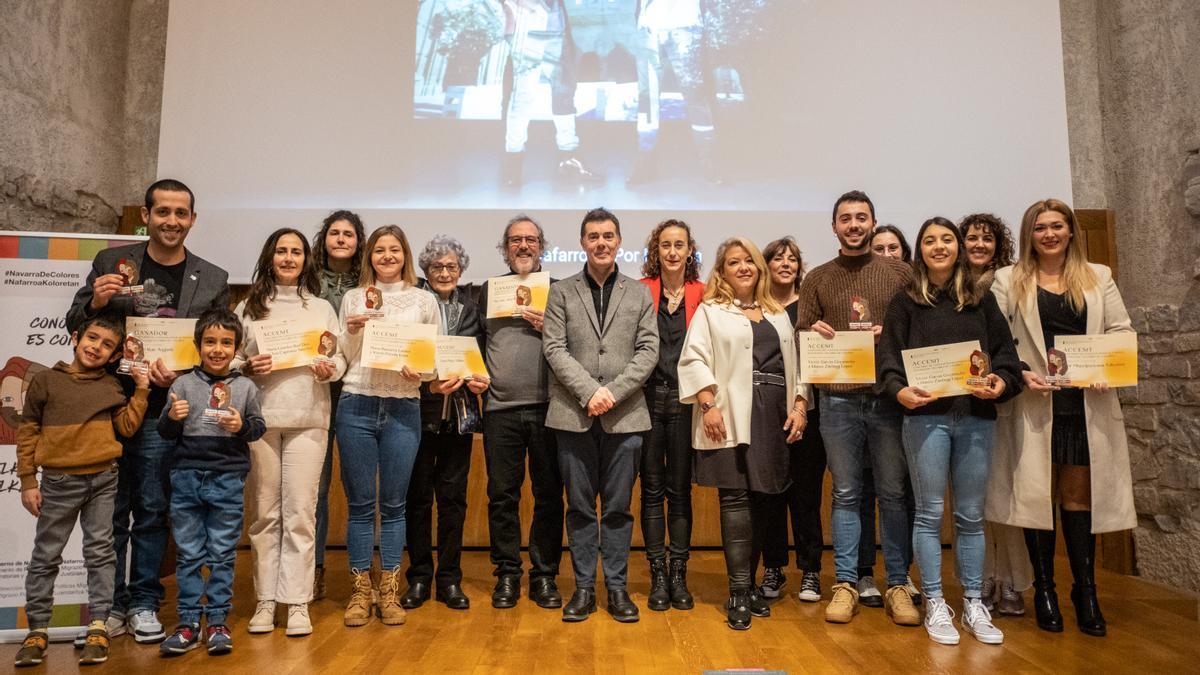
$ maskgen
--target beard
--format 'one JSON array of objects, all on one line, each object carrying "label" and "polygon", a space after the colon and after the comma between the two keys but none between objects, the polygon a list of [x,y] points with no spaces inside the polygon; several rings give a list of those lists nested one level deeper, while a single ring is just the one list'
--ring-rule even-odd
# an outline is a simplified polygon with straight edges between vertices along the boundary
[{"label": "beard", "polygon": [[841,234],[837,234],[837,238],[841,247],[847,251],[861,251],[870,247],[870,238],[869,234],[864,234],[859,245],[851,245]]}]

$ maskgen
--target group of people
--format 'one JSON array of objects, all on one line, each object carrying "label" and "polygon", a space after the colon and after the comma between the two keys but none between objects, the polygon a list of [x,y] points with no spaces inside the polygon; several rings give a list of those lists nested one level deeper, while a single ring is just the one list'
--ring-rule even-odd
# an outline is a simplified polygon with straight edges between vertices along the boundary
[{"label": "group of people", "polygon": [[[1108,267],[1087,263],[1072,210],[1060,200],[1037,201],[1024,213],[1016,248],[1006,225],[989,213],[923,222],[911,251],[900,230],[876,227],[874,204],[859,190],[837,198],[830,223],[840,247],[836,258],[806,273],[800,249],[789,236],[760,248],[743,236],[721,242],[704,282],[692,229],[681,220],[666,220],[651,230],[640,280],[618,270],[621,221],[603,207],[586,212],[579,227],[584,269],[551,285],[544,312],[526,303],[517,316],[486,317],[487,291],[459,284],[471,258],[458,240],[438,235],[416,254],[401,227],[386,224],[369,233],[350,211],[332,212],[310,244],[303,232],[280,228],[264,243],[247,297],[231,312],[226,273],[183,247],[196,216],[193,193],[179,181],[160,180],[147,190],[142,214],[150,240],[100,252],[67,317],[75,354],[31,382],[17,442],[23,504],[39,521],[26,583],[29,631],[16,665],[42,662],[61,552],[78,518],[83,531],[91,623],[77,641],[83,663],[102,662],[113,637],[126,633],[173,656],[204,645],[211,654],[229,652],[233,573],[248,474],[255,605],[248,631],[273,632],[284,604],[288,636],[312,633],[308,604],[325,594],[324,550],[335,439],[349,510],[346,536],[351,589],[344,624],[397,623],[432,598],[454,609],[468,609],[460,562],[473,432],[484,435],[494,608],[514,608],[522,594],[520,499],[527,465],[534,504],[529,532],[528,599],[574,623],[597,611],[597,565],[603,572],[606,611],[619,622],[636,622],[640,612],[627,590],[634,481],[641,476],[641,525],[650,573],[649,610],[693,609],[687,578],[692,526],[691,485],[717,487],[721,536],[728,575],[727,624],[740,631],[769,614],[786,583],[790,516],[803,602],[827,600],[826,621],[849,623],[862,605],[881,606],[898,625],[923,625],[934,642],[960,641],[942,585],[940,532],[947,486],[951,488],[962,629],[989,645],[1004,641],[990,613],[1024,614],[1020,593],[1032,579],[1038,627],[1062,632],[1053,565],[1057,506],[1074,581],[1071,597],[1080,631],[1104,635],[1094,576],[1095,533],[1132,528],[1135,518],[1120,404],[1103,382],[1082,390],[1047,383],[1047,350],[1058,336],[1132,330]],[[456,378],[366,367],[362,360],[364,326],[376,319],[435,325],[439,334],[477,337],[489,377]],[[877,384],[803,384],[796,341],[804,330],[829,338],[847,329],[874,333]],[[181,374],[156,361],[114,377],[128,316],[194,318],[200,365]],[[974,339],[991,363],[971,395],[940,398],[907,383],[902,351]],[[293,320],[337,337],[308,368],[277,369],[255,340],[254,321]],[[521,213],[506,224],[497,247],[512,276],[540,272],[546,234],[535,220]],[[158,618],[168,527],[177,545],[178,625],[168,636]],[[821,592],[821,493],[826,467],[831,475],[835,584],[827,597]],[[133,261],[145,283],[161,287],[153,304],[128,290],[118,262]],[[557,585],[566,527],[575,588],[566,602]],[[875,501],[887,584],[882,594],[873,582]],[[437,557],[433,555],[433,503],[437,503]],[[371,578],[377,534],[380,576]],[[909,575],[915,560],[921,588]]]}]

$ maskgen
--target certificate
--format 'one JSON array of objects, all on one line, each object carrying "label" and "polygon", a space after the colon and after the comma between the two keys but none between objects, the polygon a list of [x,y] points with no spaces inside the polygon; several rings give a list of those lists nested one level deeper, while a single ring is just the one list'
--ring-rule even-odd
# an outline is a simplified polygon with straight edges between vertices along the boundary
[{"label": "certificate", "polygon": [[967,381],[981,377],[986,378],[987,363],[980,363],[978,355],[983,354],[979,340],[913,349],[901,350],[908,386],[920,389],[937,398],[970,394],[975,388]]},{"label": "certificate", "polygon": [[259,353],[272,356],[272,370],[279,370],[307,366],[319,359],[329,359],[337,352],[337,336],[325,328],[324,324],[291,319],[255,321],[251,323]]},{"label": "certificate", "polygon": [[423,374],[434,373],[437,332],[437,326],[433,324],[426,324],[391,322],[379,320],[369,320],[365,325],[362,347],[361,362],[366,367],[386,370],[399,371],[407,365],[412,371]]},{"label": "certificate", "polygon": [[513,275],[490,278],[488,284],[487,318],[521,317],[524,306],[544,312],[547,303],[550,281],[549,272],[537,272],[522,276]]},{"label": "certificate", "polygon": [[131,317],[126,318],[127,337],[125,351],[140,349],[142,359],[153,362],[160,358],[168,369],[178,371],[189,369],[201,362],[194,341],[196,319],[157,318]]},{"label": "certificate", "polygon": [[1101,382],[1111,387],[1137,386],[1138,381],[1137,334],[1132,332],[1106,334],[1066,336],[1062,335],[1055,337],[1055,347],[1047,351],[1048,374],[1047,381],[1062,386],[1087,387]]},{"label": "certificate", "polygon": [[871,384],[875,382],[875,369],[874,334],[869,331],[837,331],[832,339],[828,339],[815,332],[802,332],[798,334],[798,341],[800,357],[801,379],[802,383],[827,384]]},{"label": "certificate", "polygon": [[447,379],[473,377],[490,378],[477,341],[474,337],[452,336],[438,336],[436,343],[436,367],[439,379]]}]

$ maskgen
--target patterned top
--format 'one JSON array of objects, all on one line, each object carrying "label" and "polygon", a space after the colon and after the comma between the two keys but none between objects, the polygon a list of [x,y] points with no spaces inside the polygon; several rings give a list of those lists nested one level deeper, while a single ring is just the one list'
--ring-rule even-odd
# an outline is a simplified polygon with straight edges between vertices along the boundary
[{"label": "patterned top", "polygon": [[[347,292],[343,299],[340,314],[341,325],[348,368],[343,380],[345,392],[370,396],[404,398],[420,398],[419,383],[408,381],[397,371],[366,368],[360,364],[363,329],[352,335],[348,329],[348,317],[363,314],[367,311],[365,303],[365,288],[359,287]],[[438,334],[445,334],[435,295],[403,282],[387,283],[377,283],[373,285],[382,292],[384,317],[391,322],[426,323],[438,326]]]}]

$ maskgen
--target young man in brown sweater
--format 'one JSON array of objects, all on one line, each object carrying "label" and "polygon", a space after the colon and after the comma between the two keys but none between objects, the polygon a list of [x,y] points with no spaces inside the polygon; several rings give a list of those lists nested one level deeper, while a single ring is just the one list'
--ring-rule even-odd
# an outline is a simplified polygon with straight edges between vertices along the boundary
[{"label": "young man in brown sweater", "polygon": [[[907,470],[901,438],[902,410],[894,400],[877,397],[873,385],[833,384],[817,385],[822,422],[821,431],[833,484],[831,525],[837,578],[826,614],[827,622],[848,623],[859,609],[857,559],[861,533],[859,502],[862,496],[864,468],[872,468],[880,509],[880,525],[888,588],[884,598],[888,613],[898,625],[920,625],[920,617],[907,586],[910,530],[905,501]],[[838,330],[872,330],[877,343],[882,332],[882,320],[891,298],[911,280],[911,269],[902,261],[871,254],[869,244],[876,222],[873,204],[865,193],[855,190],[842,195],[834,205],[832,228],[840,243],[839,256],[809,272],[799,290],[797,329],[815,331],[830,339]]]},{"label": "young man in brown sweater", "polygon": [[[38,519],[34,546],[26,578],[26,613],[30,630],[16,656],[15,666],[30,666],[43,662],[54,601],[53,590],[63,551],[78,519],[82,530],[84,562],[87,570],[90,621],[80,664],[100,663],[107,659],[109,637],[105,625],[113,598],[116,558],[113,546],[113,514],[117,483],[117,460],[123,448],[114,433],[129,437],[138,430],[146,410],[149,387],[148,368],[134,368],[131,374],[137,389],[128,401],[119,382],[104,367],[120,357],[125,332],[122,319],[104,313],[85,320],[73,335],[74,357],[70,364],[59,362],[54,368],[37,373],[30,383],[17,439],[18,476],[22,487],[22,505]],[[40,467],[43,473],[40,487],[36,476]]]}]

